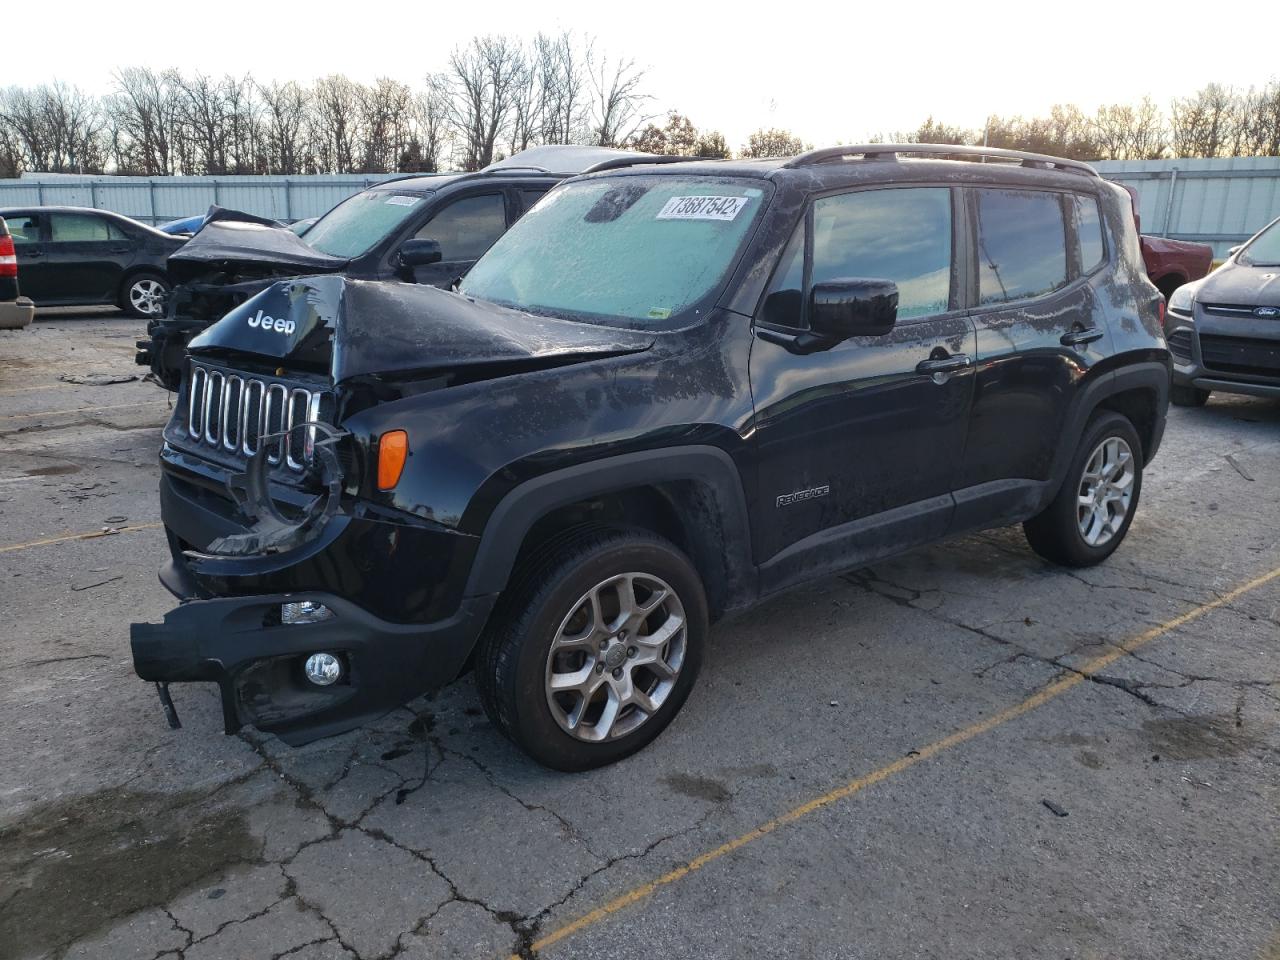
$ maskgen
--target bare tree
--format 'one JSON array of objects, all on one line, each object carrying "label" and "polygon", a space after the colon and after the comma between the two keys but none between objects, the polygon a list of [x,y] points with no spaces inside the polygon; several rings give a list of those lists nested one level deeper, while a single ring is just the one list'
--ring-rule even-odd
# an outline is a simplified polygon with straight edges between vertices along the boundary
[{"label": "bare tree", "polygon": [[257,89],[262,102],[262,121],[266,172],[288,175],[305,173],[310,165],[310,153],[307,134],[307,119],[311,106],[310,92],[295,82],[273,82],[268,86],[259,85]]},{"label": "bare tree", "polygon": [[29,89],[14,87],[0,91],[0,129],[6,142],[4,166],[51,172],[102,172],[107,158],[103,118],[98,102],[75,87],[56,82]]},{"label": "bare tree", "polygon": [[1171,147],[1175,157],[1219,157],[1235,138],[1235,129],[1239,121],[1236,97],[1231,89],[1212,82],[1188,98],[1175,99],[1172,104],[1171,133]]},{"label": "bare tree", "polygon": [[594,100],[591,139],[598,146],[616,147],[633,141],[645,125],[657,115],[643,112],[652,98],[641,91],[646,72],[637,66],[634,60],[618,58],[611,61],[606,55],[596,56],[593,51],[589,53],[588,64]]},{"label": "bare tree", "polygon": [[455,49],[450,56],[447,75],[451,90],[449,119],[458,139],[463,170],[478,170],[492,162],[499,137],[506,131],[528,71],[526,58],[518,41],[504,34],[473,38],[469,45]]},{"label": "bare tree", "polygon": [[580,143],[590,139],[589,93],[590,75],[589,71],[594,45],[589,39],[579,48],[570,32],[566,31],[557,36],[538,34],[534,42],[534,58],[541,108],[541,140],[545,143]]},{"label": "bare tree", "polygon": [[144,175],[171,175],[178,173],[179,107],[177,84],[179,77],[176,71],[158,73],[147,68],[127,67],[115,74],[115,94],[108,99],[106,108],[109,122],[112,151],[117,169]]},{"label": "bare tree", "polygon": [[360,172],[384,173],[398,170],[401,157],[411,139],[413,92],[406,84],[387,78],[378,78],[373,87],[357,89],[361,110],[361,126],[364,136],[363,161],[360,166]]},{"label": "bare tree", "polygon": [[350,172],[356,169],[356,157],[363,155],[364,132],[361,128],[361,87],[341,74],[335,74],[317,80],[313,86],[310,128],[317,172],[333,173]]}]

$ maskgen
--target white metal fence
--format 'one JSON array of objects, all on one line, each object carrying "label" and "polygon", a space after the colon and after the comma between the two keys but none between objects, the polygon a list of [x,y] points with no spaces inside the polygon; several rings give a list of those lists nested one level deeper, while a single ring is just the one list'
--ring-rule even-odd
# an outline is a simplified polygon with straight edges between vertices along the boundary
[{"label": "white metal fence", "polygon": [[[285,221],[319,216],[349,195],[397,175],[387,174],[295,176],[159,177],[87,177],[35,174],[15,180],[0,180],[0,208],[37,205],[68,205],[105,208],[154,225],[204,212],[213,204]],[[1280,214],[1280,157],[1095,162],[1104,177],[1133,186],[1140,194],[1143,229],[1145,233],[1210,243],[1219,257]]]},{"label": "white metal fence", "polygon": [[374,184],[398,176],[394,174],[287,176],[174,177],[133,177],[25,176],[19,179],[0,180],[0,208],[65,205],[106,209],[155,225],[204,213],[212,204],[284,221],[317,217],[345,198]]},{"label": "white metal fence", "polygon": [[1094,165],[1104,177],[1134,187],[1140,195],[1143,233],[1209,243],[1218,258],[1280,215],[1280,157],[1229,158],[1131,161],[1098,161]]}]

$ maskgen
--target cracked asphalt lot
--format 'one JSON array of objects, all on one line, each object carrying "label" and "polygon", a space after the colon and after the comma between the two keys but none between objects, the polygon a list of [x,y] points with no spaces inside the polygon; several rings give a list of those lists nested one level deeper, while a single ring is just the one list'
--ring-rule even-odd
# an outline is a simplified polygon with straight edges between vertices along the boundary
[{"label": "cracked asphalt lot", "polygon": [[552,773],[529,763],[485,721],[468,678],[356,732],[295,750],[257,734],[223,737],[213,688],[176,688],[183,729],[168,730],[152,689],[132,676],[126,637],[130,620],[158,620],[171,603],[154,574],[164,555],[153,462],[168,395],[141,381],[102,384],[96,375],[129,375],[138,323],[113,315],[61,315],[0,338],[0,605],[4,618],[0,673],[0,958],[445,958],[538,957],[1105,958],[1280,958],[1280,577],[1232,592],[1280,566],[1280,403],[1216,396],[1204,410],[1174,410],[1129,539],[1107,565],[1082,572],[1052,568],[1030,553],[1016,527],[967,538],[814,584],[714,629],[701,680],[682,715],[653,746],[621,764],[583,776]]}]

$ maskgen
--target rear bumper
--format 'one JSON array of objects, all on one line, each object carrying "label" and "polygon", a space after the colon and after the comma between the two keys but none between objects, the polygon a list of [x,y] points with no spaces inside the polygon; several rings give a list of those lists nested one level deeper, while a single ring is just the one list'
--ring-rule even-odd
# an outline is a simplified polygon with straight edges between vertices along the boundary
[{"label": "rear bumper", "polygon": [[29,326],[33,321],[35,309],[34,302],[24,297],[16,300],[0,301],[0,329],[20,329]]},{"label": "rear bumper", "polygon": [[[225,730],[230,734],[248,723],[293,745],[345,732],[455,678],[462,669],[492,607],[493,597],[474,598],[463,603],[452,617],[432,624],[399,624],[381,620],[355,604],[328,592],[192,600],[167,613],[162,624],[132,623],[131,644],[135,670],[140,679],[159,683],[214,682],[220,687]],[[344,665],[343,679],[327,687],[314,686],[303,675],[305,657],[320,650],[337,655]],[[280,624],[280,604],[304,600],[322,603],[333,613],[329,619],[309,624]]]}]

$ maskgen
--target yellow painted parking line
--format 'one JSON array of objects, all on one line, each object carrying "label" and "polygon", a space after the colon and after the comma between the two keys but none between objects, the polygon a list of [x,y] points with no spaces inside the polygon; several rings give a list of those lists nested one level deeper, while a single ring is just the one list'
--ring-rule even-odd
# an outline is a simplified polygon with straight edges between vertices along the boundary
[{"label": "yellow painted parking line", "polygon": [[168,398],[157,398],[149,400],[123,404],[72,408],[59,410],[50,410],[0,416],[0,420],[12,420],[45,416],[54,416],[78,413],[91,413],[99,411],[120,409],[147,406],[159,403],[168,404]]},{"label": "yellow painted parking line", "polygon": [[[992,730],[1037,708],[1061,695],[1134,650],[1280,577],[1280,566],[1209,602],[1193,608],[1124,642],[1020,702],[943,738],[912,751],[907,755],[794,808],[742,835],[702,854],[665,874],[625,893],[549,933],[530,945],[534,952],[542,951],[647,898],[661,888],[672,885],[713,862],[790,824]],[[520,960],[513,953],[511,960]]]},{"label": "yellow painted parking line", "polygon": [[163,526],[159,521],[111,528],[97,531],[64,535],[0,547],[0,554],[71,541],[95,539],[119,534],[159,528]]}]

